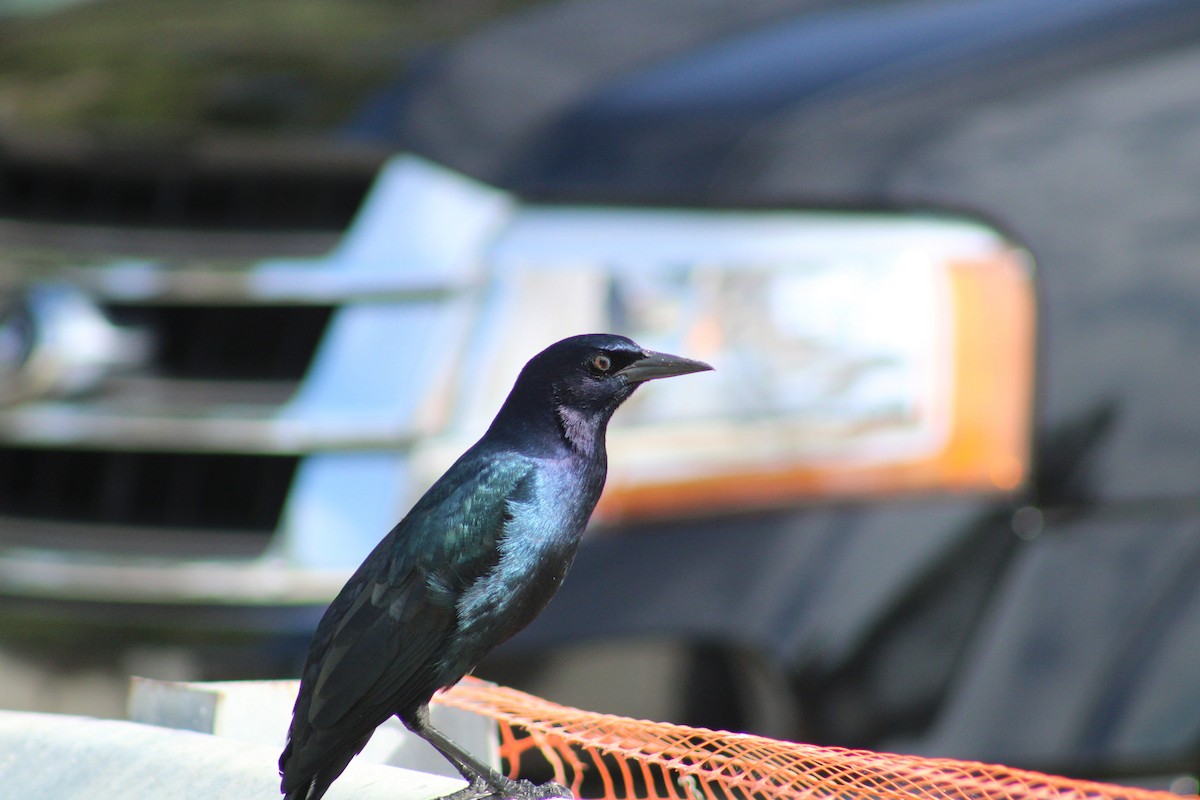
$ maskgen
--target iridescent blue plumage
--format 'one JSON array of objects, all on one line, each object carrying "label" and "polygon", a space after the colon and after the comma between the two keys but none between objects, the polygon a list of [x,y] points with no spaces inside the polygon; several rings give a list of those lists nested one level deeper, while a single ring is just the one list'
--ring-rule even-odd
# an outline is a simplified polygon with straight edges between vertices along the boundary
[{"label": "iridescent blue plumage", "polygon": [[363,746],[377,726],[394,714],[443,753],[470,783],[463,796],[500,795],[525,798],[563,796],[562,786],[535,787],[506,779],[475,760],[428,724],[427,705],[434,691],[457,682],[493,648],[526,626],[555,594],[575,554],[582,532],[603,488],[606,474],[605,429],[614,411],[643,381],[709,369],[707,364],[644,350],[625,337],[595,334],[564,339],[532,358],[485,435],[455,462],[374,549],[332,603],[317,628],[304,670],[286,747],[280,759],[283,793],[290,799],[317,800]]}]

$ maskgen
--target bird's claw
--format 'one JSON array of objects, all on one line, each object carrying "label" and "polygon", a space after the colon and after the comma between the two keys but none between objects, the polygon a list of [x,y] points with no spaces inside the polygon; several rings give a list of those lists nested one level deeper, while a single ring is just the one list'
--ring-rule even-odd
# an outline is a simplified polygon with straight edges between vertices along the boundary
[{"label": "bird's claw", "polygon": [[508,781],[502,786],[498,787],[478,778],[463,789],[443,797],[438,800],[509,800],[550,800],[554,799],[573,800],[574,794],[566,787],[554,782],[535,784],[527,780]]},{"label": "bird's claw", "polygon": [[522,780],[516,782],[518,789],[517,796],[508,800],[549,800],[553,798],[561,798],[565,800],[572,800],[575,795],[566,787],[553,781],[542,784],[534,784],[528,781]]},{"label": "bird's claw", "polygon": [[480,781],[474,781],[461,790],[440,797],[436,800],[481,800],[495,796],[495,791],[489,786]]}]

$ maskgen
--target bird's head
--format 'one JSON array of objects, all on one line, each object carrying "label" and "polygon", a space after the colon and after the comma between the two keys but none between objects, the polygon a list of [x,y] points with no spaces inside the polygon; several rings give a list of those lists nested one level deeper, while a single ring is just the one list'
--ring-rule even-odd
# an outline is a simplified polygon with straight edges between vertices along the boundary
[{"label": "bird's head", "polygon": [[644,349],[627,337],[610,334],[585,334],[564,339],[550,346],[534,357],[524,367],[501,415],[518,414],[520,408],[532,416],[535,409],[552,413],[563,435],[578,451],[591,452],[602,439],[607,423],[620,404],[630,397],[638,386],[647,381],[713,369],[704,362]]}]

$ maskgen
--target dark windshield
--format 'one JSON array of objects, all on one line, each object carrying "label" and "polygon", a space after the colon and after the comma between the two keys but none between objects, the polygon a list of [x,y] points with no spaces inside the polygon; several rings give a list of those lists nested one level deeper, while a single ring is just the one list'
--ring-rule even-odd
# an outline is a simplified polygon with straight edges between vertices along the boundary
[{"label": "dark windshield", "polygon": [[0,5],[0,136],[44,132],[147,134],[325,132],[337,126],[388,86],[397,83],[424,49],[535,0],[230,0],[23,0]]}]

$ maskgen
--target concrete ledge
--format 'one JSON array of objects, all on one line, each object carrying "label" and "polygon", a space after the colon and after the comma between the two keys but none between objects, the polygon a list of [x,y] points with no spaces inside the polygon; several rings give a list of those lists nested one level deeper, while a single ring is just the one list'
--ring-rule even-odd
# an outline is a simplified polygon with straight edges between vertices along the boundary
[{"label": "concrete ledge", "polygon": [[[192,731],[269,746],[277,753],[283,748],[299,681],[175,682],[135,678],[131,682],[127,716],[131,721],[175,729]],[[367,761],[457,778],[458,774],[450,764],[428,744],[411,733],[394,717],[378,728],[356,761]],[[430,707],[430,722],[479,759],[499,769],[498,734],[495,722],[483,716],[435,704]]]},{"label": "concrete ledge", "polygon": [[[95,800],[109,797],[124,800],[160,800],[164,798],[238,798],[242,800],[280,800],[276,747],[122,721],[22,712],[0,712],[0,786],[5,797],[51,800]],[[327,794],[328,800],[428,800],[463,788],[463,781],[355,760]]]}]

